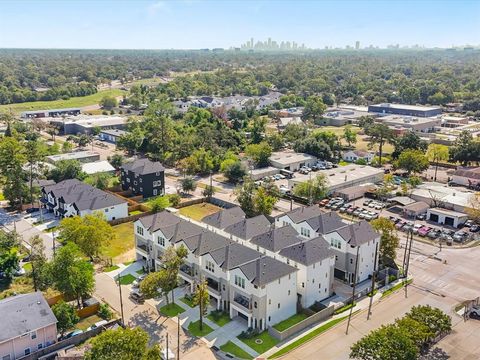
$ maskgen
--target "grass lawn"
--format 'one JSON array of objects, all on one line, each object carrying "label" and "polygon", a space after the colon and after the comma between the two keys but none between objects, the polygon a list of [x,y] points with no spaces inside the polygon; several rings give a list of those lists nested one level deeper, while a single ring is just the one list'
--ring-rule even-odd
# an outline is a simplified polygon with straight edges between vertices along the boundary
[{"label": "grass lawn", "polygon": [[318,328],[288,345],[272,355],[267,359],[271,359],[279,357],[289,352],[298,347],[329,329],[335,325],[339,323],[349,316],[344,316],[346,317],[339,318],[331,321]]},{"label": "grass lawn", "polygon": [[29,261],[27,264],[26,262],[23,266],[23,268],[27,273],[32,271],[32,265]]},{"label": "grass lawn", "polygon": [[[256,336],[248,339],[242,338],[239,336],[238,338],[248,346],[260,354],[261,354],[267,351],[274,346],[280,341],[273,337],[267,332],[269,331],[263,331],[263,332]],[[262,342],[261,344],[257,344],[255,340],[261,340]]]},{"label": "grass lawn", "polygon": [[230,315],[225,312],[221,311],[212,311],[207,317],[207,318],[221,327],[225,325],[231,321],[230,317],[228,316]]},{"label": "grass lawn", "polygon": [[204,217],[212,214],[217,212],[221,210],[221,208],[215,205],[208,203],[200,203],[202,204],[197,204],[184,207],[179,209],[179,213],[192,219],[199,221]]},{"label": "grass lawn", "polygon": [[134,239],[133,222],[128,222],[126,223],[120,224],[112,227],[116,235],[116,239],[109,244],[105,249],[104,256],[108,258],[112,258],[115,263],[114,258],[134,248]]},{"label": "grass lawn", "polygon": [[234,343],[230,341],[227,342],[219,348],[223,351],[232,355],[236,358],[241,359],[252,359],[254,358]]},{"label": "grass lawn", "polygon": [[213,331],[213,329],[207,325],[208,324],[203,323],[203,328],[204,329],[200,330],[200,320],[196,321],[189,324],[188,329],[191,334],[197,337],[202,337],[207,335]]},{"label": "grass lawn", "polygon": [[14,104],[0,105],[0,111],[7,111],[11,110],[15,113],[19,113],[24,111],[37,110],[43,110],[63,108],[72,108],[81,107],[98,104],[104,96],[120,96],[126,93],[126,92],[119,89],[107,89],[88,96],[80,97],[74,97],[67,100],[41,101],[18,103]]},{"label": "grass lawn", "polygon": [[104,320],[103,319],[97,315],[93,315],[91,316],[90,316],[80,320],[71,330],[77,329],[84,330],[84,331],[89,327],[96,323],[97,322]]},{"label": "grass lawn", "polygon": [[128,285],[133,283],[133,281],[135,281],[136,277],[131,274],[127,274],[123,276],[121,276],[120,281],[121,285]]},{"label": "grass lawn", "polygon": [[181,307],[178,305],[174,303],[170,303],[170,304],[164,306],[160,308],[160,312],[164,315],[169,317],[173,317],[178,315],[179,314],[184,312],[185,310]]},{"label": "grass lawn", "polygon": [[6,200],[5,199],[3,192],[0,192],[0,201]]},{"label": "grass lawn", "polygon": [[[204,189],[209,185],[202,183],[197,183],[197,186],[200,188]],[[217,187],[213,186],[214,191],[217,192],[221,191],[221,189]]]},{"label": "grass lawn", "polygon": [[304,320],[305,319],[309,317],[303,313],[299,313],[301,314],[296,314],[287,319],[284,320],[274,325],[273,327],[277,330],[281,332]]},{"label": "grass lawn", "polygon": [[137,215],[138,214],[142,214],[143,212],[139,210],[135,210],[131,212],[130,211],[129,216]]},{"label": "grass lawn", "polygon": [[104,268],[104,272],[110,272],[115,270],[119,268],[119,266],[115,265],[114,265]]},{"label": "grass lawn", "polygon": [[180,302],[181,301],[187,305],[192,308],[196,306],[193,303],[193,301],[185,297],[181,297],[183,298],[180,298]]},{"label": "grass lawn", "polygon": [[[405,283],[403,280],[402,282],[401,282],[389,289],[383,292],[381,298],[384,298],[390,295],[396,291],[404,287]],[[412,283],[413,279],[411,279],[407,281],[408,284]]]},{"label": "grass lawn", "polygon": [[[34,292],[33,282],[31,278],[26,276],[16,277],[10,282],[3,279],[0,280],[0,300],[11,296],[15,294],[22,294]],[[44,296],[48,298],[55,296],[59,294],[59,292],[53,289],[49,288],[43,292]]]},{"label": "grass lawn", "polygon": [[144,274],[145,272],[143,268],[136,271],[136,273],[140,275]]},{"label": "grass lawn", "polygon": [[335,315],[340,314],[348,310],[356,305],[356,303],[350,303],[352,304],[348,304],[334,311],[334,313]]}]

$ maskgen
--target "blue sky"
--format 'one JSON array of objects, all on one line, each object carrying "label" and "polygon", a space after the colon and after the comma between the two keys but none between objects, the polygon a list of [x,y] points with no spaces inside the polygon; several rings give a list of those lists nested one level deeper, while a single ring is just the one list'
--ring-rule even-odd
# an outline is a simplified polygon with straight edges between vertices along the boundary
[{"label": "blue sky", "polygon": [[314,48],[353,45],[359,39],[362,47],[372,44],[384,47],[389,44],[434,46],[445,47],[467,44],[480,45],[480,1],[407,1],[285,1],[210,1],[206,0],[150,1],[134,1],[70,0],[44,1],[0,0],[0,47],[69,48],[136,48],[148,49],[193,48],[205,48],[238,46],[252,37],[256,40],[265,40],[269,37],[278,41],[295,41]]}]

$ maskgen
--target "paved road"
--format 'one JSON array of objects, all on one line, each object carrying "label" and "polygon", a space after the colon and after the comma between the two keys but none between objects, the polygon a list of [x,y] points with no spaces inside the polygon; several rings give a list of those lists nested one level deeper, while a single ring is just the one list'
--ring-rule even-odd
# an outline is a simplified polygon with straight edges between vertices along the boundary
[{"label": "paved road", "polygon": [[[306,360],[311,359],[317,359],[320,352],[323,359],[348,359],[349,349],[352,344],[371,331],[384,324],[390,323],[405,314],[413,305],[427,304],[440,308],[451,316],[455,331],[438,343],[434,359],[441,359],[445,352],[449,354],[451,359],[480,359],[480,342],[478,342],[478,333],[480,329],[480,321],[470,320],[466,323],[457,315],[453,311],[455,305],[462,301],[480,296],[480,274],[477,270],[480,247],[468,249],[444,249],[439,253],[437,247],[421,243],[414,243],[409,272],[414,278],[413,284],[408,287],[408,298],[403,290],[375,304],[373,308],[373,315],[370,321],[366,321],[366,311],[362,312],[354,316],[351,323],[349,334],[345,335],[346,323],[341,324],[287,355],[285,358]],[[399,258],[403,258],[403,251],[398,251]]]}]

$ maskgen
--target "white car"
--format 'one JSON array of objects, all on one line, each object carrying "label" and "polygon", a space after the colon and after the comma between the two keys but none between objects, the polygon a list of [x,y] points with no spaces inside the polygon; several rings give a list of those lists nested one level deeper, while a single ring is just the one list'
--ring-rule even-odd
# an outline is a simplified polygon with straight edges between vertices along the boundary
[{"label": "white car", "polygon": [[87,331],[89,331],[102,326],[106,325],[109,322],[105,320],[100,320],[102,321],[97,322],[91,326],[87,328]]}]

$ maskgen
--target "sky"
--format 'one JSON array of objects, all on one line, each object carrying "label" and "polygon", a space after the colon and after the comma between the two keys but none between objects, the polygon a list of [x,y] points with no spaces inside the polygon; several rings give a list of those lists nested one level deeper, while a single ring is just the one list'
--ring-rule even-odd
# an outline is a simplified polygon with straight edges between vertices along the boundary
[{"label": "sky", "polygon": [[103,0],[67,0],[45,1],[0,0],[0,48],[81,48],[124,49],[192,49],[221,47],[226,48],[239,46],[253,37],[255,41],[260,40],[293,41],[314,48],[354,46],[356,40],[360,41],[361,47],[371,45],[385,47],[390,44],[411,45],[417,44],[427,47],[449,47],[453,45],[480,45],[480,1],[419,1],[412,0],[394,1],[312,1],[194,0],[111,1]]}]

